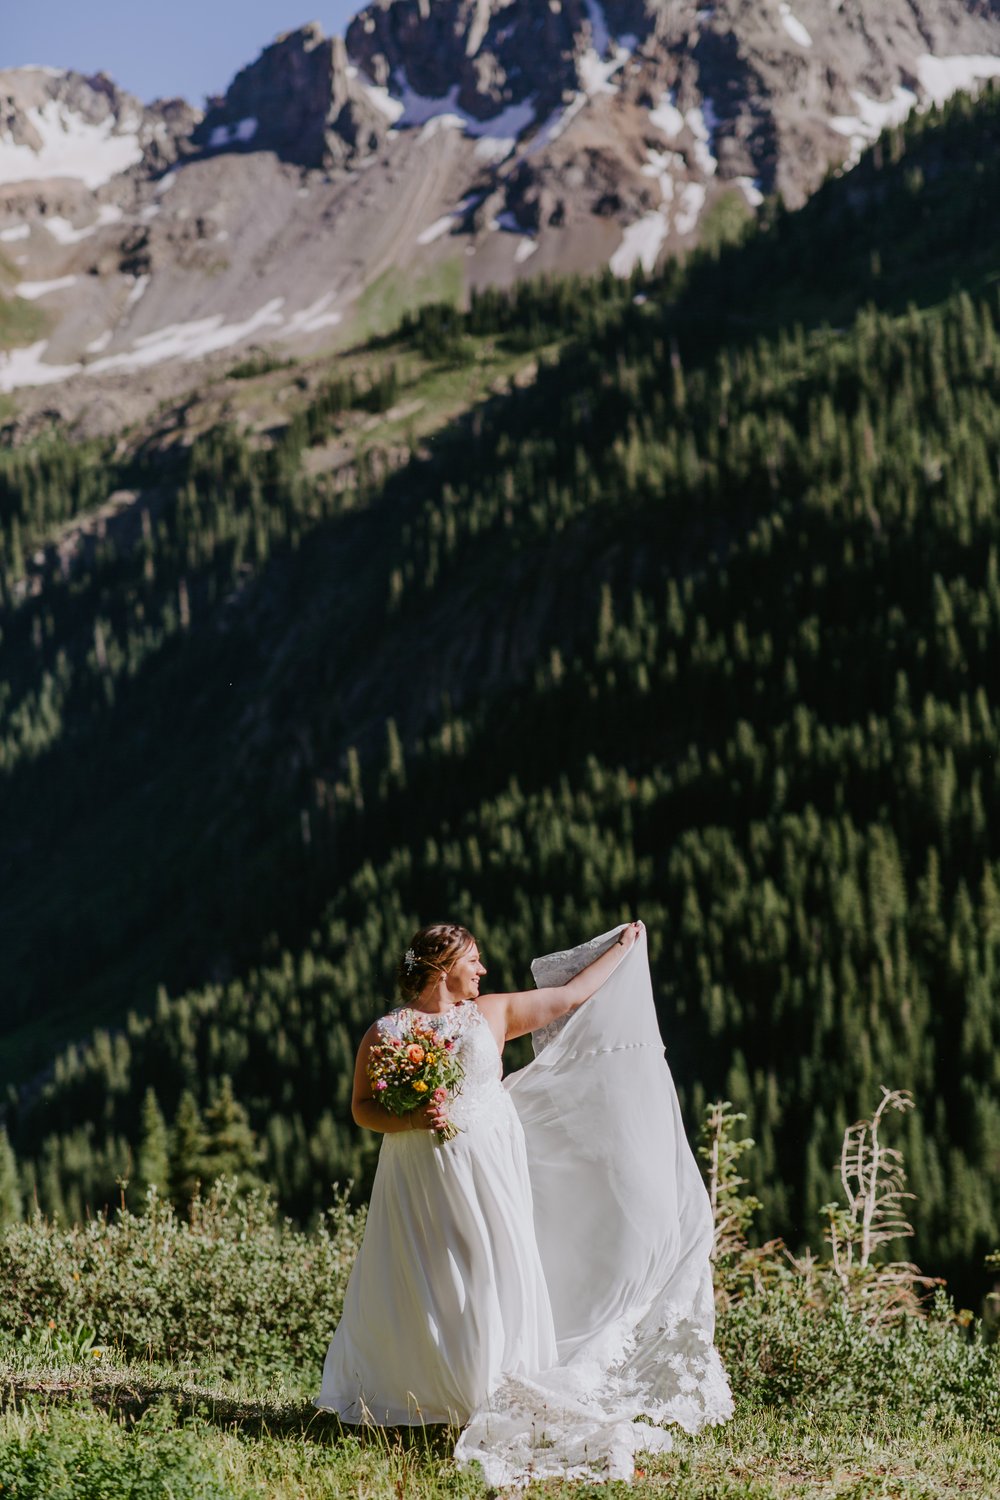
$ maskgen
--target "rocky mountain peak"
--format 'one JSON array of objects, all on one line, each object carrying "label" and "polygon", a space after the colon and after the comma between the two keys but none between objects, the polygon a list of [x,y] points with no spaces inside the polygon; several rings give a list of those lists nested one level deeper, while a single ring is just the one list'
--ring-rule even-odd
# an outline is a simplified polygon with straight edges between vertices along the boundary
[{"label": "rocky mountain peak", "polygon": [[181,143],[190,133],[200,115],[181,100],[159,101],[148,108],[103,73],[87,76],[73,71],[38,67],[0,71],[0,184],[64,177],[79,180],[92,189],[100,187],[119,174],[143,164],[152,169],[161,169],[176,160]]},{"label": "rocky mountain peak", "polygon": [[[238,75],[202,118],[179,100],[144,107],[109,79],[40,68],[0,74],[0,241],[7,275],[0,299],[11,304],[21,343],[0,350],[0,391],[104,382],[121,400],[135,400],[136,372],[171,367],[179,388],[186,364],[253,341],[315,348],[346,327],[380,279],[411,297],[452,295],[533,275],[609,268],[621,277],[735,232],[771,191],[800,205],[831,170],[847,170],[887,124],[1000,74],[1000,12],[993,0],[572,0],[370,0],[339,40],[313,22],[281,35]],[[148,375],[150,393],[168,377]]]},{"label": "rocky mountain peak", "polygon": [[239,150],[270,150],[283,160],[314,168],[349,166],[383,146],[389,122],[357,82],[341,37],[326,37],[317,22],[279,36],[255,61],[239,72],[223,97],[214,101],[192,137],[192,144],[204,151]]}]

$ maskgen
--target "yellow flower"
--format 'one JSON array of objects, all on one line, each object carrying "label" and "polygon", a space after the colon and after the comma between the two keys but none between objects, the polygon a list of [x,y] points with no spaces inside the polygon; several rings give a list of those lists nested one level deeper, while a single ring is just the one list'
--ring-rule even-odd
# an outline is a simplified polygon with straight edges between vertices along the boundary
[{"label": "yellow flower", "polygon": [[90,1351],[92,1356],[96,1359],[100,1359],[103,1353],[103,1349],[95,1348]]},{"label": "yellow flower", "polygon": [[427,1063],[432,1065],[436,1063],[437,1057],[435,1053],[429,1052],[426,1059]]},{"label": "yellow flower", "polygon": [[425,1082],[418,1080],[413,1083],[413,1089],[419,1093],[427,1092],[428,1085]]}]

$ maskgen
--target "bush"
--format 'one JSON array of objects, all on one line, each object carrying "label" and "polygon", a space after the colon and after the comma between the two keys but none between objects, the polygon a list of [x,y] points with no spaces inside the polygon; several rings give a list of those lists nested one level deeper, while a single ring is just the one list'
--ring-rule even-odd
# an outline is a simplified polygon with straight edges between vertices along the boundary
[{"label": "bush", "polygon": [[718,1343],[738,1402],[805,1409],[812,1415],[857,1415],[877,1407],[902,1417],[939,1421],[961,1420],[994,1431],[1000,1429],[1000,1346],[986,1343],[979,1329],[970,1332],[955,1315],[950,1300],[939,1292],[927,1317],[905,1315],[883,1330],[875,1330],[863,1316],[835,1303],[824,1308],[807,1301],[800,1281],[791,1280],[735,1302],[719,1320]]},{"label": "bush", "polygon": [[341,1197],[308,1234],[277,1218],[273,1204],[264,1191],[237,1198],[233,1183],[219,1183],[205,1200],[196,1199],[186,1220],[151,1192],[142,1217],[123,1209],[114,1217],[63,1229],[40,1218],[9,1228],[0,1240],[0,1329],[18,1337],[86,1328],[96,1345],[114,1344],[126,1358],[195,1363],[225,1375],[252,1370],[297,1370],[320,1363],[340,1313],[347,1280],[360,1240],[364,1214],[354,1214]]},{"label": "bush", "polygon": [[129,1432],[96,1411],[80,1408],[49,1412],[43,1421],[29,1413],[0,1438],[0,1491],[6,1500],[116,1500],[127,1495],[132,1500],[224,1500],[228,1493],[217,1454],[204,1442],[194,1422],[175,1429],[169,1407],[151,1409]]}]

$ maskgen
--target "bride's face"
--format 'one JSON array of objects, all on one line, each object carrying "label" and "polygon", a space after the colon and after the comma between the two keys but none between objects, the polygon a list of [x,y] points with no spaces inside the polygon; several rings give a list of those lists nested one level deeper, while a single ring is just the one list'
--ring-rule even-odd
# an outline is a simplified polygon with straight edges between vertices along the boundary
[{"label": "bride's face", "polygon": [[481,959],[477,943],[473,942],[471,946],[455,960],[450,970],[448,989],[461,998],[475,998],[479,993],[480,981],[487,971]]}]

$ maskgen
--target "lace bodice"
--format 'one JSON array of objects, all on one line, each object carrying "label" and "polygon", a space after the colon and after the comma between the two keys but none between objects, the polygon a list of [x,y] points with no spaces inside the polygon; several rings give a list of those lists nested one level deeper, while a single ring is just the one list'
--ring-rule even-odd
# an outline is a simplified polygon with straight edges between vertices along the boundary
[{"label": "lace bodice", "polygon": [[379,1022],[379,1029],[389,1035],[400,1035],[414,1018],[424,1025],[429,1025],[440,1038],[454,1040],[458,1057],[464,1072],[461,1090],[450,1108],[450,1119],[464,1132],[472,1122],[501,1111],[509,1111],[510,1105],[501,1083],[502,1067],[495,1039],[479,1006],[472,1000],[465,1000],[439,1015],[405,1007],[393,1011]]}]

